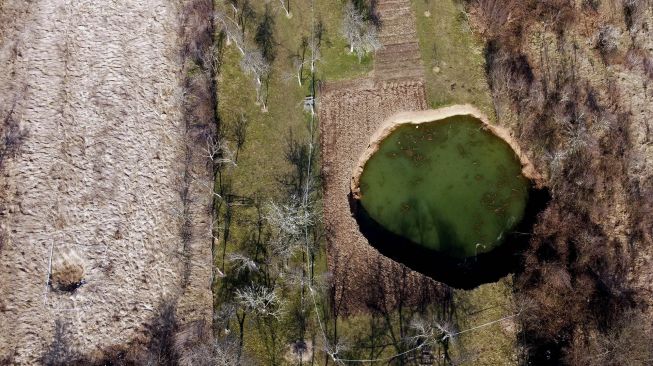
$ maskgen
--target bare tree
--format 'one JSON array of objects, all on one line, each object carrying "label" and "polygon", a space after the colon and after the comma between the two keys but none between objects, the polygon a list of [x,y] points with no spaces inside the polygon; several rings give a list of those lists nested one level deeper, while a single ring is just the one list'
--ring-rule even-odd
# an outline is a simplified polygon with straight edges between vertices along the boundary
[{"label": "bare tree", "polygon": [[351,1],[347,1],[344,10],[344,16],[342,24],[342,32],[344,37],[346,38],[350,45],[350,53],[354,52],[355,43],[357,42],[360,35],[361,28],[364,23],[364,19],[358,10]]},{"label": "bare tree", "polygon": [[324,350],[325,354],[337,364],[341,365],[345,364],[339,356],[342,352],[347,350],[349,347],[340,340],[332,344],[328,344],[328,343],[324,345]]},{"label": "bare tree", "polygon": [[381,44],[378,39],[377,30],[376,26],[371,22],[366,22],[364,29],[361,36],[361,40],[355,48],[356,52],[358,56],[359,60],[366,54],[377,50],[381,48]]},{"label": "bare tree", "polygon": [[311,207],[305,208],[297,197],[291,197],[289,204],[278,204],[273,202],[268,205],[266,210],[265,219],[269,225],[272,232],[272,236],[269,243],[274,254],[284,262],[288,261],[297,253],[302,253],[304,242],[304,228],[313,225],[315,213]]},{"label": "bare tree", "polygon": [[175,364],[182,366],[236,366],[245,364],[249,364],[248,360],[243,360],[239,355],[241,351],[238,340],[229,334],[216,337],[215,341],[211,342],[212,336],[209,329],[205,327],[200,328],[195,324],[191,324],[191,326],[181,331],[176,335],[175,344],[176,353],[180,355]]},{"label": "bare tree", "polygon": [[604,57],[615,52],[618,48],[619,36],[619,31],[614,26],[610,25],[606,25],[599,28],[597,36],[597,42],[596,46]]},{"label": "bare tree", "polygon": [[587,366],[594,365],[649,365],[653,357],[653,347],[650,342],[650,336],[646,330],[648,322],[639,311],[630,309],[624,312],[619,320],[609,328],[607,332],[589,337],[582,341],[582,346],[572,348],[569,353],[565,355],[566,364]]},{"label": "bare tree", "polygon": [[245,51],[244,44],[244,39],[239,27],[237,23],[232,19],[228,17],[225,13],[217,11],[213,14],[213,18],[216,24],[227,37],[227,45],[233,44],[236,46],[240,53],[244,55]]},{"label": "bare tree", "polygon": [[294,72],[294,75],[290,74],[289,77],[296,77],[299,86],[303,86],[303,76],[304,60],[302,56],[298,54],[292,56],[292,64]]},{"label": "bare tree", "polygon": [[291,202],[288,204],[280,205],[273,202],[268,205],[268,211],[265,217],[272,227],[282,235],[291,236],[296,236],[301,234],[304,227],[313,224],[313,214],[310,209],[305,209],[297,197],[291,197]]},{"label": "bare tree", "polygon": [[241,355],[239,358],[240,351],[240,347],[237,341],[232,337],[227,336],[219,338],[214,342],[213,352],[214,364],[216,366],[237,366],[241,365],[243,361]]},{"label": "bare tree", "polygon": [[[226,36],[228,44],[234,44],[242,56],[240,66],[244,73],[254,76],[256,95],[256,103],[263,105],[263,110],[267,112],[267,91],[263,84],[270,70],[270,65],[263,52],[258,48],[249,47],[246,45],[243,28],[244,20],[235,21],[222,12],[214,12],[213,17],[215,22]],[[272,50],[266,50],[270,55],[267,56],[270,57]]]},{"label": "bare tree", "polygon": [[240,305],[246,310],[254,313],[260,316],[270,317],[277,319],[283,314],[283,300],[279,298],[276,291],[265,286],[259,285],[249,285],[251,286],[236,290],[236,298]]},{"label": "bare tree", "polygon": [[206,140],[206,146],[205,150],[206,156],[214,165],[229,165],[236,166],[236,158],[234,153],[229,147],[228,143],[225,139],[219,138],[215,138],[212,136],[208,136]]},{"label": "bare tree", "polygon": [[285,11],[287,19],[292,17],[292,15],[290,11],[290,0],[279,0],[279,2],[284,11]]},{"label": "bare tree", "polygon": [[341,32],[350,44],[350,53],[356,53],[360,61],[365,54],[378,50],[381,46],[378,38],[376,26],[370,21],[365,19],[358,9],[354,5],[351,0],[348,0],[345,6]]},{"label": "bare tree", "polygon": [[435,319],[428,321],[418,316],[411,321],[410,327],[415,331],[415,335],[411,337],[414,343],[418,345],[425,344],[448,344],[448,341],[454,337],[456,333],[454,326],[450,323],[445,321],[440,321]]},{"label": "bare tree", "polygon": [[304,65],[305,65],[306,52],[308,45],[308,39],[303,36],[300,44],[300,48],[297,54],[292,57],[292,61],[294,70],[296,71],[296,75],[299,85],[302,86],[303,74]]},{"label": "bare tree", "polygon": [[249,272],[254,272],[258,271],[258,264],[253,260],[245,255],[238,253],[231,253],[228,257],[228,259],[232,264],[236,272],[236,273]]},{"label": "bare tree", "polygon": [[234,18],[236,18],[239,10],[239,5],[238,0],[228,0],[228,2],[231,6],[233,11],[234,11]]},{"label": "bare tree", "polygon": [[266,105],[265,90],[263,87],[263,82],[269,71],[270,67],[264,58],[261,51],[257,49],[246,50],[241,61],[241,67],[245,73],[253,75],[255,82],[257,104],[263,104],[263,109],[266,110]]},{"label": "bare tree", "polygon": [[234,12],[234,17],[236,20],[237,25],[244,39],[246,27],[249,22],[256,19],[256,14],[249,0],[229,0],[229,4],[230,4]]},{"label": "bare tree", "polygon": [[316,62],[320,59],[321,55],[320,50],[321,39],[314,35],[311,39],[309,43],[309,48],[311,52],[310,65],[311,73],[314,74],[315,72]]}]

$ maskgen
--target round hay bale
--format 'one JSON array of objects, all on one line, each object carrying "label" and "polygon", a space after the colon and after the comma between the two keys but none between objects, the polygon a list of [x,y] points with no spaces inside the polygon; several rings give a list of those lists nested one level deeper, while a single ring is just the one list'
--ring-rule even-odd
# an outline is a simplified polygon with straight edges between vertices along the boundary
[{"label": "round hay bale", "polygon": [[52,267],[50,275],[50,286],[55,290],[67,292],[73,292],[84,283],[85,267],[84,261],[74,249],[66,249],[52,258]]}]

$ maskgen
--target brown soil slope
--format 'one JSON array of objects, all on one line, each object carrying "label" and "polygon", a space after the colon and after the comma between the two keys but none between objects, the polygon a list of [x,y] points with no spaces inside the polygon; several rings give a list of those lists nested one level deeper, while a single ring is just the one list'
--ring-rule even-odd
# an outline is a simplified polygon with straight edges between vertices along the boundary
[{"label": "brown soil slope", "polygon": [[[81,355],[96,354],[107,348],[125,345],[146,337],[145,329],[166,299],[180,304],[177,316],[186,321],[211,318],[210,272],[210,191],[198,182],[210,178],[210,172],[195,154],[187,155],[187,133],[182,110],[182,77],[178,43],[179,19],[177,6],[166,0],[118,2],[72,1],[45,1],[36,2],[4,1],[0,7],[0,110],[5,134],[24,130],[22,144],[0,163],[0,309],[0,359],[19,364],[35,364],[52,342],[55,319],[66,324],[70,346]],[[74,292],[58,291],[47,285],[48,278],[67,278],[84,281]],[[195,180],[188,185],[182,174],[190,171]],[[184,217],[191,217],[193,224],[183,231]]]}]

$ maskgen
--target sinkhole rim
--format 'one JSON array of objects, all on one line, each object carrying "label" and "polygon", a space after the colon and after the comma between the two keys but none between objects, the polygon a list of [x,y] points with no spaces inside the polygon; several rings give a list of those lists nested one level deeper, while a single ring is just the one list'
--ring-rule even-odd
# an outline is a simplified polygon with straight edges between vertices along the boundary
[{"label": "sinkhole rim", "polygon": [[462,104],[421,111],[406,111],[397,113],[386,119],[371,137],[370,142],[359,158],[353,170],[350,189],[352,199],[360,202],[361,196],[360,180],[365,167],[370,158],[379,150],[382,142],[399,127],[407,124],[418,125],[424,123],[431,123],[442,122],[451,117],[460,116],[470,116],[480,121],[486,129],[509,145],[521,163],[521,171],[523,176],[532,184],[535,189],[543,189],[545,186],[543,177],[537,171],[532,163],[522,151],[519,145],[507,129],[500,126],[492,125],[484,114],[474,106],[470,104]]}]

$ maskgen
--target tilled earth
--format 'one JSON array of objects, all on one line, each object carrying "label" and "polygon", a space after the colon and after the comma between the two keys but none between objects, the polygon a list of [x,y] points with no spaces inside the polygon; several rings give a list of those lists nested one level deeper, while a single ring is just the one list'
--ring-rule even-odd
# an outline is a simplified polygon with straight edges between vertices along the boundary
[{"label": "tilled earth", "polygon": [[353,171],[359,158],[370,142],[370,138],[388,117],[398,112],[424,110],[428,108],[426,99],[422,68],[414,20],[409,0],[380,0],[377,5],[382,26],[380,36],[384,47],[375,54],[375,67],[372,77],[323,85],[320,91],[319,113],[321,124],[322,170],[324,177],[324,218],[328,233],[329,247],[328,254],[329,270],[334,273],[337,302],[342,303],[345,311],[352,312],[365,309],[370,303],[390,307],[401,297],[404,302],[419,301],[424,294],[431,294],[440,286],[435,282],[382,255],[371,246],[359,230],[357,223],[351,212],[348,199]]},{"label": "tilled earth", "polygon": [[[9,0],[0,5],[0,110],[5,129],[21,132],[22,145],[0,164],[0,295],[0,359],[18,364],[34,364],[52,344],[56,320],[65,325],[65,336],[74,351],[86,355],[138,341],[145,336],[145,330],[166,299],[179,303],[178,317],[185,321],[211,318],[210,274],[210,192],[199,180],[210,179],[210,172],[199,164],[191,170],[196,180],[187,188],[191,199],[185,213],[192,216],[191,241],[185,247],[180,236],[184,208],[182,174],[197,158],[187,156],[185,124],[182,113],[182,68],[179,55],[179,8],[166,0],[118,2],[55,0],[28,2]],[[74,292],[56,291],[47,284],[49,277],[68,261],[83,269],[81,285]]]}]

